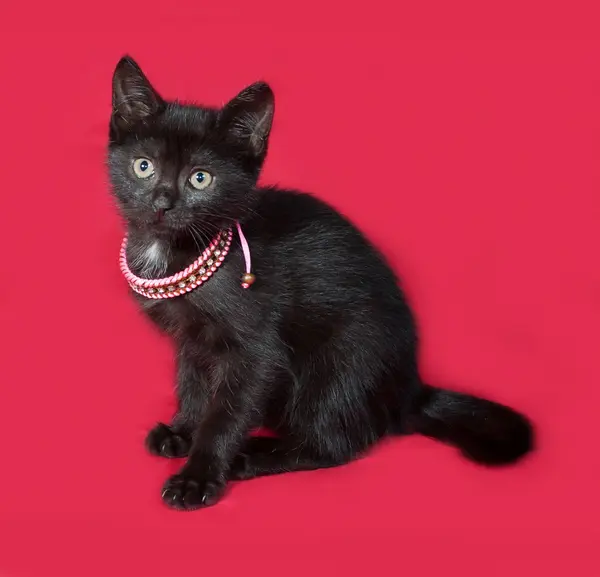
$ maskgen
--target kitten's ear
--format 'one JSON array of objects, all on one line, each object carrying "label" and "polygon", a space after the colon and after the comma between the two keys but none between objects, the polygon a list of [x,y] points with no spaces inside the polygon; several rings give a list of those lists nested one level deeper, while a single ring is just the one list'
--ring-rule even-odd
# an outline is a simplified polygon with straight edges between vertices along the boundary
[{"label": "kitten's ear", "polygon": [[127,130],[137,123],[159,112],[164,106],[164,102],[151,85],[135,61],[127,56],[121,59],[117,65],[113,76],[112,107],[113,105],[112,122],[115,127],[123,130]]},{"label": "kitten's ear", "polygon": [[224,107],[221,113],[220,122],[221,126],[228,131],[228,136],[244,147],[251,156],[257,159],[262,159],[266,153],[269,135],[272,124],[274,112],[274,95],[269,85],[263,82],[258,82],[248,87],[241,92]]}]

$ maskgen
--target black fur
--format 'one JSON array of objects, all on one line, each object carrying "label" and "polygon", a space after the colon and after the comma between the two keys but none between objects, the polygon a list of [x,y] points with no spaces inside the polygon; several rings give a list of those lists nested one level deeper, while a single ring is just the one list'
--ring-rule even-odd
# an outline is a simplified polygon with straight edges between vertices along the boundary
[{"label": "black fur", "polygon": [[[390,267],[352,224],[320,200],[294,191],[258,187],[256,183],[266,154],[274,106],[272,90],[262,82],[249,87],[220,110],[188,106],[162,100],[131,58],[121,59],[113,78],[113,111],[110,127],[109,166],[113,190],[129,230],[128,262],[139,275],[162,276],[177,272],[192,262],[216,231],[240,221],[251,248],[256,282],[248,291],[240,288],[243,258],[237,237],[221,269],[203,286],[189,294],[160,302],[136,296],[144,311],[176,342],[178,365],[177,390],[179,408],[170,425],[157,424],[146,440],[151,453],[167,457],[189,456],[185,465],[163,488],[162,499],[173,508],[187,510],[216,503],[229,480],[340,465],[356,458],[387,434],[421,433],[453,444],[472,460],[489,465],[513,463],[533,448],[532,428],[526,419],[510,409],[482,399],[429,387],[421,383],[416,366],[417,339],[413,318]],[[191,187],[188,177],[199,168],[215,176],[211,187],[200,192]],[[147,179],[136,178],[132,168],[135,158],[152,159],[155,174]],[[251,438],[250,431],[260,426],[273,430],[275,437]],[[150,246],[158,247],[156,263],[144,258]]]}]

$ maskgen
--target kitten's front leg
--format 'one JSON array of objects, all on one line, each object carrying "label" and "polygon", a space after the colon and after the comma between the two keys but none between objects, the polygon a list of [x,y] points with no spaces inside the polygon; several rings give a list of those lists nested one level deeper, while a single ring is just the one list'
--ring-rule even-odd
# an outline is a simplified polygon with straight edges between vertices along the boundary
[{"label": "kitten's front leg", "polygon": [[148,434],[146,440],[146,447],[151,454],[168,458],[178,458],[187,456],[192,445],[193,435],[206,410],[207,405],[209,384],[206,377],[206,373],[199,364],[199,355],[191,350],[180,349],[178,353],[177,382],[178,409],[171,424],[158,423]]},{"label": "kitten's front leg", "polygon": [[215,504],[224,492],[231,465],[245,440],[262,406],[264,398],[264,384],[268,382],[267,363],[237,361],[233,363],[229,360],[220,367],[223,377],[220,381],[204,418],[196,430],[187,463],[178,474],[171,477],[163,487],[162,499],[170,507],[181,510],[191,510]]}]

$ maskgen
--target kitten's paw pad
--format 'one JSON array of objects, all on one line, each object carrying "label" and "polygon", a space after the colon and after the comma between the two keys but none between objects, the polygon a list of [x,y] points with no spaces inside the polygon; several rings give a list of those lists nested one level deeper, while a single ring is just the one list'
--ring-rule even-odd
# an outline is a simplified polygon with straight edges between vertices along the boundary
[{"label": "kitten's paw pad", "polygon": [[210,481],[206,479],[196,478],[185,473],[180,473],[168,479],[163,488],[161,496],[164,503],[171,508],[178,510],[183,510],[188,511],[213,505],[218,502],[224,491],[224,485],[215,481]]},{"label": "kitten's paw pad", "polygon": [[173,458],[184,457],[188,455],[191,445],[191,438],[185,435],[180,431],[175,432],[172,428],[160,422],[150,431],[146,439],[146,446],[151,454],[168,458]]}]

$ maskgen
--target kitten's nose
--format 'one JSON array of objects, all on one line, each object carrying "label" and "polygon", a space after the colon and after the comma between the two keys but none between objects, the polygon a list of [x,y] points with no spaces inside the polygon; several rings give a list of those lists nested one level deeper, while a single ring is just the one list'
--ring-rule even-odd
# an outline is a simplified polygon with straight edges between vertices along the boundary
[{"label": "kitten's nose", "polygon": [[171,197],[164,194],[161,194],[154,199],[152,203],[153,209],[158,212],[159,211],[163,212],[172,209],[174,205],[174,201]]}]

